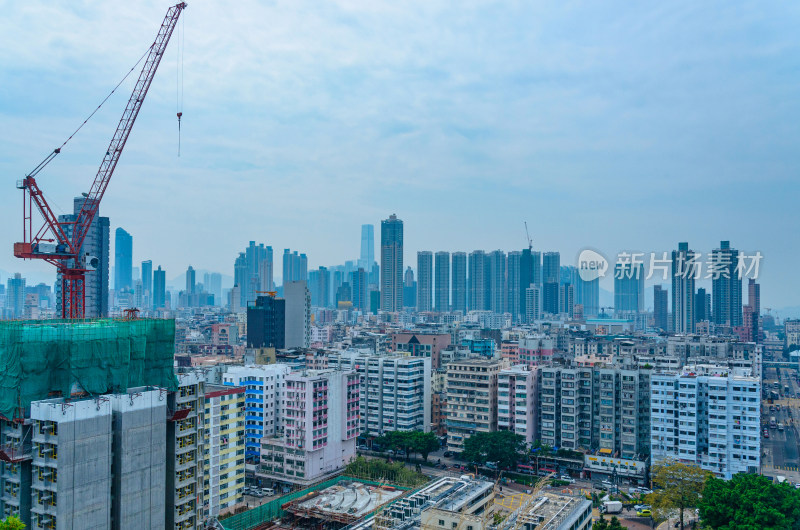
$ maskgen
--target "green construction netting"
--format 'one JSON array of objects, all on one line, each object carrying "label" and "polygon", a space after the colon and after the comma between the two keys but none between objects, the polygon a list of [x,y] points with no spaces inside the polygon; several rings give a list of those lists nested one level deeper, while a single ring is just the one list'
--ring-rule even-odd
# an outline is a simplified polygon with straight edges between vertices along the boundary
[{"label": "green construction netting", "polygon": [[19,321],[0,321],[0,415],[10,419],[20,417],[31,402],[58,395],[68,397],[81,391],[96,394],[120,391],[139,386],[158,386],[173,390],[178,387],[173,367],[175,325],[174,320],[148,319],[123,320],[105,319],[93,319],[81,321],[57,320]]}]

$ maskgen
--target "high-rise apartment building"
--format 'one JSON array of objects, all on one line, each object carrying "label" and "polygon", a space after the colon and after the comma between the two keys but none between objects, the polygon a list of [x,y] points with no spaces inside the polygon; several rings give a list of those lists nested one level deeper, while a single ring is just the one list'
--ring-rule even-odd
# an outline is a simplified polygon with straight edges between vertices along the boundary
[{"label": "high-rise apartment building", "polygon": [[527,307],[527,289],[532,285],[536,285],[541,291],[542,281],[542,272],[541,253],[528,248],[523,250],[520,259],[520,315],[526,318],[528,314]]},{"label": "high-rise apartment building", "polygon": [[285,397],[283,393],[285,376],[290,372],[289,366],[282,364],[272,364],[270,365],[251,365],[230,367],[222,376],[223,384],[238,387],[245,387],[245,457],[250,461],[259,456],[261,451],[261,438],[275,436],[282,428],[282,401]]},{"label": "high-rise apartment building", "polygon": [[652,412],[651,433],[652,464],[670,459],[685,463],[696,464],[722,478],[729,479],[736,473],[758,473],[760,468],[761,443],[760,422],[761,395],[759,378],[750,376],[745,370],[726,367],[688,366],[677,372],[652,375],[651,408]]},{"label": "high-rise apartment building", "polygon": [[403,308],[403,222],[393,213],[389,218],[381,222],[381,310],[388,312],[400,312]]},{"label": "high-rise apartment building", "polygon": [[[284,283],[285,317],[285,324],[284,347],[289,348],[309,348],[311,336],[311,297],[305,280]],[[249,308],[248,310],[248,323],[249,321]]]},{"label": "high-rise apartment building", "polygon": [[20,273],[15,273],[13,278],[8,278],[7,283],[6,301],[5,304],[11,318],[23,318],[25,306],[26,279],[22,277]]},{"label": "high-rise apartment building", "polygon": [[204,497],[206,501],[204,508],[204,517],[218,517],[221,512],[232,511],[243,502],[245,478],[245,423],[246,419],[245,388],[241,387],[206,384],[204,389],[206,454],[204,456]]},{"label": "high-rise apartment building", "polygon": [[[91,318],[104,317],[108,315],[109,290],[109,258],[110,236],[110,223],[108,217],[100,217],[99,210],[88,229],[82,246],[79,252],[81,256],[90,256],[98,259],[99,266],[94,270],[90,270],[85,273],[85,318]],[[67,238],[71,238],[74,225],[85,201],[90,200],[83,197],[76,197],[73,204],[74,214],[58,216],[58,220],[62,225]],[[56,286],[56,296],[57,314],[61,313],[62,309],[61,298],[61,272],[57,272]]]},{"label": "high-rise apartment building", "polygon": [[252,348],[273,347],[278,349],[285,348],[286,335],[286,300],[269,296],[259,296],[253,305],[247,307],[247,347]]},{"label": "high-rise apartment building", "polygon": [[589,281],[584,280],[577,274],[574,286],[575,290],[575,304],[579,304],[583,306],[583,315],[586,317],[595,317],[600,313],[599,290],[599,277]]},{"label": "high-rise apartment building", "polygon": [[122,228],[117,228],[115,232],[115,278],[114,289],[118,292],[131,289],[133,287],[132,266],[132,238],[130,234]]},{"label": "high-rise apartment building", "polygon": [[166,274],[165,270],[162,270],[161,266],[158,266],[157,270],[153,272],[153,293],[152,297],[154,309],[163,309],[167,307],[166,288]]},{"label": "high-rise apartment building", "polygon": [[222,277],[220,273],[206,273],[204,280],[206,291],[213,295],[215,305],[222,305]]},{"label": "high-rise apartment building", "polygon": [[497,415],[498,375],[505,366],[501,360],[469,359],[448,363],[447,368],[447,378],[446,387],[447,399],[446,422],[448,435],[447,444],[448,450],[460,453],[464,451],[464,442],[474,432],[497,432],[498,421]]},{"label": "high-rise apartment building", "polygon": [[359,434],[359,376],[353,371],[309,370],[305,372],[293,372],[285,376],[285,399],[283,408],[284,428],[283,434],[262,439],[261,456],[257,474],[263,478],[303,485],[312,484],[339,472],[356,455],[356,440]]},{"label": "high-rise apartment building", "polygon": [[712,290],[712,315],[714,323],[733,327],[742,325],[742,278],[738,270],[739,252],[735,249],[731,249],[729,241],[720,241],[720,248],[713,250],[711,260]]},{"label": "high-rise apartment building", "polygon": [[434,309],[438,312],[446,312],[450,310],[450,252],[440,251],[435,253],[434,278]]},{"label": "high-rise apartment building", "polygon": [[309,272],[309,289],[311,293],[312,306],[317,307],[330,307],[330,291],[331,273],[327,268],[321,266],[318,270]]},{"label": "high-rise apartment building", "polygon": [[695,297],[695,306],[694,310],[695,314],[695,321],[699,322],[711,320],[711,295],[707,293],[706,288],[698,288]]},{"label": "high-rise apartment building", "polygon": [[467,309],[467,255],[463,252],[456,252],[452,254],[452,310],[466,313]]},{"label": "high-rise apartment building", "polygon": [[526,365],[519,365],[499,371],[498,378],[497,404],[498,408],[498,429],[511,431],[523,437],[526,444],[533,444],[538,435],[538,368]]},{"label": "high-rise apartment building", "polygon": [[141,277],[144,300],[149,301],[148,308],[152,307],[153,285],[153,273],[152,260],[146,260],[141,262]]},{"label": "high-rise apartment building", "polygon": [[433,253],[430,251],[419,251],[417,254],[417,278],[416,309],[421,312],[433,310]]},{"label": "high-rise apartment building", "polygon": [[508,294],[506,282],[506,254],[499,249],[488,254],[486,262],[487,272],[487,286],[488,309],[497,314],[504,314],[507,310],[507,296]]},{"label": "high-rise apartment building", "polygon": [[293,252],[289,249],[284,249],[283,260],[283,271],[282,284],[285,286],[290,282],[307,281],[307,263],[308,263],[306,254],[300,254],[296,251]]},{"label": "high-rise apartment building", "polygon": [[349,282],[351,289],[351,295],[353,308],[362,312],[362,313],[366,313],[368,309],[368,275],[362,267],[357,270],[353,271],[349,274]]},{"label": "high-rise apartment building", "polygon": [[700,272],[697,254],[688,248],[688,243],[680,242],[678,250],[672,252],[672,264],[671,268],[672,280],[672,333],[693,333],[695,329],[694,307],[695,285],[696,277]]},{"label": "high-rise apartment building", "polygon": [[475,250],[469,254],[469,274],[468,281],[469,285],[468,298],[468,310],[485,310],[489,309],[488,289],[487,260],[486,253],[481,250]]},{"label": "high-rise apartment building", "polygon": [[614,305],[615,311],[618,315],[627,317],[636,315],[640,313],[644,310],[644,282],[645,278],[644,267],[642,263],[619,262],[615,264],[614,275]]},{"label": "high-rise apartment building", "polygon": [[542,309],[543,313],[554,315],[558,314],[561,310],[560,297],[560,284],[556,282],[546,282],[543,284],[542,299]]},{"label": "high-rise apartment building", "polygon": [[573,317],[575,304],[574,297],[574,286],[569,283],[559,284],[559,313],[564,314],[571,318]]},{"label": "high-rise apartment building", "polygon": [[543,286],[543,312],[551,314],[558,314],[562,306],[560,302],[560,253],[556,252],[545,252],[543,255],[542,278]]},{"label": "high-rise apartment building", "polygon": [[[244,252],[240,252],[234,264],[234,286],[238,286],[238,300],[234,300],[233,306],[243,308],[256,299],[258,290],[273,290],[261,288],[266,284],[275,285],[272,278],[273,264],[273,251],[272,247],[250,241]],[[268,279],[263,277],[264,274],[269,275]],[[264,262],[268,262],[265,266]]]},{"label": "high-rise apartment building", "polygon": [[361,237],[360,254],[359,267],[360,267],[369,272],[372,268],[375,262],[374,251],[374,226],[371,224],[363,224],[361,228]]},{"label": "high-rise apartment building", "polygon": [[649,453],[650,432],[649,413],[649,394],[650,370],[629,370],[612,367],[597,367],[571,368],[556,366],[545,366],[540,369],[540,437],[543,443],[572,450],[597,451],[601,454],[614,455],[627,459],[644,460]]},{"label": "high-rise apartment building", "polygon": [[668,308],[668,291],[664,289],[661,285],[654,285],[654,326],[666,332],[669,330]]},{"label": "high-rise apartment building", "polygon": [[362,361],[366,368],[366,373],[361,388],[361,402],[366,408],[361,411],[362,431],[377,436],[394,430],[407,431],[417,430],[429,432],[431,422],[431,358],[390,356],[366,357]]},{"label": "high-rise apartment building", "polygon": [[525,323],[532,323],[541,318],[542,310],[542,293],[540,287],[532,284],[525,291],[525,312],[524,319]]}]

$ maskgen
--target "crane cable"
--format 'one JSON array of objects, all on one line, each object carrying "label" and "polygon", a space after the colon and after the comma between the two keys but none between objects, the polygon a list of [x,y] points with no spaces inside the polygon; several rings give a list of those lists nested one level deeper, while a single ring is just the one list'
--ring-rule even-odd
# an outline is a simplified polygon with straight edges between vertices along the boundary
[{"label": "crane cable", "polygon": [[49,164],[56,155],[60,153],[62,149],[82,128],[95,114],[123,83],[137,67],[140,62],[145,58],[155,44],[155,43],[149,47],[122,79],[111,91],[94,110],[69,137],[57,148],[51,153],[37,166],[27,176],[34,176],[40,172],[43,168]]},{"label": "crane cable", "polygon": [[181,141],[181,124],[183,100],[183,66],[184,62],[183,60],[185,44],[185,16],[181,21],[181,26],[180,30],[181,34],[177,49],[176,74],[176,107],[178,123],[178,157],[180,157]]}]

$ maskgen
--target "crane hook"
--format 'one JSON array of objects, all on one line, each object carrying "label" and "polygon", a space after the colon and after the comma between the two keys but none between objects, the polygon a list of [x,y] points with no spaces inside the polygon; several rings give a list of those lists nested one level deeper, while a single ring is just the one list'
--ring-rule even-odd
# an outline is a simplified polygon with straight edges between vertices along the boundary
[{"label": "crane hook", "polygon": [[179,139],[178,146],[178,157],[180,157],[180,138],[181,126],[181,122],[182,112],[178,112],[177,115],[178,120],[179,136],[178,141]]}]

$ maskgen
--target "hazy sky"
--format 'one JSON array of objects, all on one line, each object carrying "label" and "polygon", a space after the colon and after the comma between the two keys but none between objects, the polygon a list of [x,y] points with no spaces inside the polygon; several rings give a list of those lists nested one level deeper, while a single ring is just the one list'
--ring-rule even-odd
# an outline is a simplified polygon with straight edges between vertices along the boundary
[{"label": "hazy sky", "polygon": [[[185,34],[182,156],[177,158],[176,81],[179,32],[174,36],[101,206],[101,213],[134,235],[134,260],[151,259],[172,277],[189,266],[232,274],[234,258],[251,238],[273,246],[278,256],[286,246],[308,253],[311,267],[357,258],[361,223],[378,223],[394,211],[405,221],[406,261],[415,265],[416,250],[522,249],[526,245],[523,221],[527,220],[537,249],[559,250],[567,264],[587,245],[612,255],[619,250],[665,251],[684,241],[704,252],[728,238],[737,249],[762,252],[762,308],[800,305],[798,225],[800,186],[800,4],[793,2],[456,2],[308,1],[218,2],[195,0],[183,14]],[[53,277],[48,266],[14,259],[11,244],[21,237],[21,194],[14,185],[74,129],[139,58],[152,41],[169,3],[150,1],[0,1],[0,252],[0,269],[36,277]],[[133,85],[130,81],[37,179],[57,212],[71,209],[72,196],[88,189]]]}]

